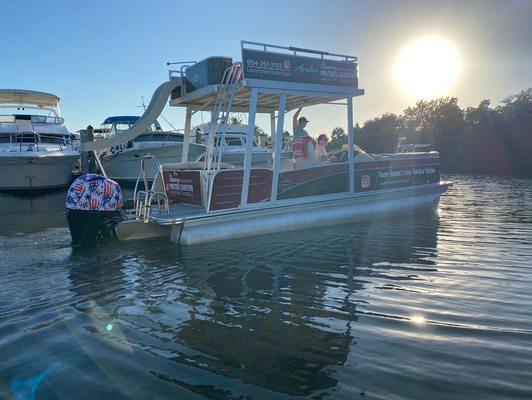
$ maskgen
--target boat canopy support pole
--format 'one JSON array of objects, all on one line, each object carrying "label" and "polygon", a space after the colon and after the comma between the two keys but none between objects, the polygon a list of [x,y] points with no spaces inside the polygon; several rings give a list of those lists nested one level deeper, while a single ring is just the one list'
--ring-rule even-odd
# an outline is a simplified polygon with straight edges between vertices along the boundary
[{"label": "boat canopy support pole", "polygon": [[[274,135],[272,130],[272,140],[275,135],[274,143],[273,164],[272,182],[271,189],[271,197],[270,195],[271,202],[277,202],[278,180],[279,176],[280,166],[282,147],[282,141],[284,126],[284,120],[286,104],[286,94],[280,95],[278,115],[277,128]],[[275,126],[275,122],[273,119],[273,123]]]},{"label": "boat canopy support pole", "polygon": [[193,113],[191,109],[192,108],[187,107],[186,110],[185,124],[182,150],[182,154],[181,161],[184,162],[188,162],[190,138],[191,120]]},{"label": "boat canopy support pole", "polygon": [[248,194],[249,188],[251,167],[253,143],[254,142],[255,120],[257,107],[258,95],[258,88],[252,88],[250,95],[248,127],[247,134],[243,176],[240,208],[245,208],[247,205]]},{"label": "boat canopy support pole", "polygon": [[348,139],[348,153],[349,175],[349,193],[355,193],[355,182],[354,159],[354,134],[353,111],[353,98],[348,96],[347,101]]},{"label": "boat canopy support pole", "polygon": [[271,126],[270,130],[271,134],[272,146],[275,146],[276,137],[276,128],[275,115],[275,111],[271,111],[270,114],[270,120]]}]

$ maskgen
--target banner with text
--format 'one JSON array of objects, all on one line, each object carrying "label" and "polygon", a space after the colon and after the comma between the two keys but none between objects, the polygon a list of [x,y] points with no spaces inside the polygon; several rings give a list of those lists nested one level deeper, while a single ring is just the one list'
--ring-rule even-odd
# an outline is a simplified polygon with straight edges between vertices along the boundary
[{"label": "banner with text", "polygon": [[244,77],[248,79],[257,79],[303,83],[318,84],[340,86],[358,87],[358,65],[354,62],[330,60],[286,54],[281,54],[247,49],[243,49],[242,54]]}]

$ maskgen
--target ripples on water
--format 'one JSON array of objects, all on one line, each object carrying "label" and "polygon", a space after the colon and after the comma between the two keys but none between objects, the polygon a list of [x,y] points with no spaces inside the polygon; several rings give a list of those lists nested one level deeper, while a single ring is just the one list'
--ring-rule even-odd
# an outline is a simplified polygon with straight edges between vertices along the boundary
[{"label": "ripples on water", "polygon": [[439,213],[279,235],[181,248],[163,240],[108,246],[93,253],[72,253],[62,207],[63,193],[34,200],[0,197],[0,398],[29,399],[159,398],[272,399],[302,396],[313,398],[449,399],[532,398],[532,205],[530,180],[466,177],[452,177],[456,186],[441,199]]}]

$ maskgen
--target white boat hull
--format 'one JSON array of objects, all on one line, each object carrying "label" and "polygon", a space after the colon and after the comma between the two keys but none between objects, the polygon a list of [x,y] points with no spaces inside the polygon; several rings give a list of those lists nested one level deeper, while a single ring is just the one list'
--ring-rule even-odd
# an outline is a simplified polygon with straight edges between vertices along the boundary
[{"label": "white boat hull", "polygon": [[0,190],[5,191],[32,191],[45,190],[64,187],[71,183],[73,169],[79,158],[79,153],[72,151],[64,152],[33,152],[26,154],[18,152],[0,154]]},{"label": "white boat hull", "polygon": [[[140,160],[147,155],[152,155],[158,158],[161,164],[170,163],[179,163],[182,159],[182,148],[183,144],[181,142],[173,144],[167,144],[155,146],[148,146],[141,148],[135,148],[125,149],[113,155],[103,156],[101,160],[106,174],[109,178],[120,182],[133,183],[137,180],[140,170]],[[206,146],[190,143],[189,152],[189,161],[193,161],[203,154]],[[153,179],[158,171],[155,163],[147,162],[145,166],[147,174],[149,179]]]},{"label": "white boat hull", "polygon": [[170,239],[175,243],[182,245],[191,245],[245,237],[270,234],[366,220],[391,215],[399,215],[436,207],[441,195],[451,185],[446,183],[359,193],[338,198],[324,199],[312,199],[306,198],[306,202],[288,204],[284,202],[278,206],[268,207],[266,203],[254,209],[228,211],[208,214],[188,219],[174,225],[163,225],[164,218],[157,219],[158,224],[153,222],[146,224],[140,221],[132,220],[119,225],[117,231],[120,240],[133,240],[170,235]]},{"label": "white boat hull", "polygon": [[409,212],[426,207],[432,207],[437,205],[441,194],[449,187],[443,183],[429,187],[392,190],[387,193],[363,193],[341,199],[288,206],[282,206],[274,209],[268,208],[235,213],[228,215],[213,216],[188,220],[184,222],[182,227],[178,225],[172,226],[170,237],[172,241],[179,244],[188,245],[260,235],[306,229],[370,219],[391,214]]}]

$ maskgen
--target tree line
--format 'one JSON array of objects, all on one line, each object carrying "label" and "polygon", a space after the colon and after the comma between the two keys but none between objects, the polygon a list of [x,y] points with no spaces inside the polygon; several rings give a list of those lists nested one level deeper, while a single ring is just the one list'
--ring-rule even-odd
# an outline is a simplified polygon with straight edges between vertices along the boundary
[{"label": "tree line", "polygon": [[[492,106],[490,100],[483,100],[478,106],[462,109],[458,104],[458,99],[454,97],[446,97],[433,100],[417,102],[415,106],[407,108],[402,115],[388,113],[355,126],[355,143],[370,153],[395,153],[400,137],[408,144],[431,144],[431,149],[440,152],[442,172],[463,173],[494,174],[532,176],[532,87],[502,100],[500,104]],[[347,135],[342,127],[333,128],[327,150],[333,151],[341,148],[347,141]]]}]

